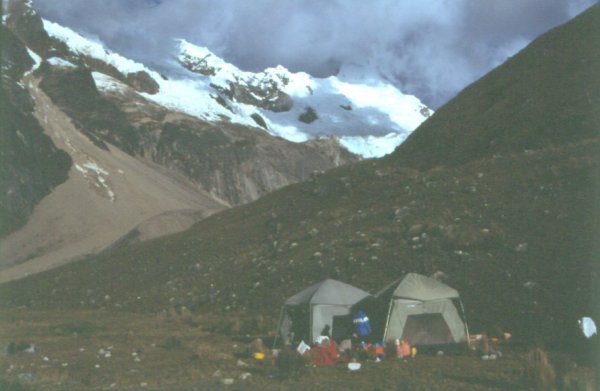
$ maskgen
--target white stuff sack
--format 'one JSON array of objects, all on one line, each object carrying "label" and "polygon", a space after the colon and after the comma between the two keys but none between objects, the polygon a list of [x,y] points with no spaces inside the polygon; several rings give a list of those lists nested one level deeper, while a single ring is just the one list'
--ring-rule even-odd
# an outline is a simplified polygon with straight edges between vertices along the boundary
[{"label": "white stuff sack", "polygon": [[589,317],[584,317],[579,320],[579,325],[582,331],[586,338],[589,338],[596,334],[597,334],[597,330],[595,322]]}]

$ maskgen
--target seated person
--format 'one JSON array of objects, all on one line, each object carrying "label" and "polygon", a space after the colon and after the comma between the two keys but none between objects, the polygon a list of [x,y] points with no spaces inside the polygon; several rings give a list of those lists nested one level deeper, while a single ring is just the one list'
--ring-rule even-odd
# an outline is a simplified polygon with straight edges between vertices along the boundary
[{"label": "seated person", "polygon": [[336,364],[339,361],[340,357],[337,351],[337,347],[334,341],[330,340],[330,338],[322,336],[317,339],[318,344],[310,350],[313,363],[316,366],[328,366]]}]

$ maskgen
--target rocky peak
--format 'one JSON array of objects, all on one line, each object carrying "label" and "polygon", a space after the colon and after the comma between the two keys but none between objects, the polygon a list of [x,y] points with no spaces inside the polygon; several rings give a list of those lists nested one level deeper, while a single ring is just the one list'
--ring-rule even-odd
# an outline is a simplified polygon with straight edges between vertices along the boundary
[{"label": "rocky peak", "polygon": [[289,111],[293,105],[293,99],[283,90],[289,82],[289,73],[284,67],[273,68],[259,73],[245,72],[228,63],[204,47],[196,46],[184,40],[179,40],[179,51],[178,60],[184,67],[192,72],[206,76],[211,77],[211,86],[234,101],[255,106],[275,112]]},{"label": "rocky peak", "polygon": [[47,53],[51,45],[49,37],[44,28],[42,20],[35,9],[33,8],[31,0],[3,0],[3,4],[4,14],[2,18],[2,22],[19,37],[22,41],[26,43],[28,47],[38,54],[43,55]]}]

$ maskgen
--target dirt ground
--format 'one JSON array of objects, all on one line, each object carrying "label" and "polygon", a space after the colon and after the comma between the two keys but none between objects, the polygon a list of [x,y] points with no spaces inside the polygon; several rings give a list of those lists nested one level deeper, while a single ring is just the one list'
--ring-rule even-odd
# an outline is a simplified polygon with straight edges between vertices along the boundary
[{"label": "dirt ground", "polygon": [[[501,346],[502,357],[495,360],[483,360],[477,352],[419,354],[414,359],[405,361],[393,358],[378,363],[367,360],[359,371],[351,372],[343,365],[319,368],[304,363],[295,374],[285,373],[270,359],[258,361],[245,354],[248,345],[255,335],[226,335],[220,331],[224,319],[183,313],[165,312],[161,314],[136,314],[106,311],[59,311],[1,310],[0,315],[0,346],[4,347],[0,359],[0,385],[12,390],[233,390],[489,390],[527,389],[522,376],[527,365],[525,349],[508,345]],[[569,376],[581,379],[591,379],[591,369],[572,366]],[[265,327],[269,328],[272,322],[265,322]]]}]

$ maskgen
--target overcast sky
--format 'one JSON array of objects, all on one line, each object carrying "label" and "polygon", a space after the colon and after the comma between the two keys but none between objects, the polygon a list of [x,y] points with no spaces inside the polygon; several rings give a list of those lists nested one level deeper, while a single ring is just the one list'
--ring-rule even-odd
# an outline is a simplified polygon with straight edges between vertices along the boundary
[{"label": "overcast sky", "polygon": [[463,88],[515,53],[545,31],[568,20],[599,0],[297,0],[33,0],[42,16],[102,41],[111,49],[134,59],[148,63],[161,63],[172,56],[172,38],[184,38],[193,43],[204,46],[243,69],[255,71],[281,64],[294,71],[305,71],[317,76],[327,76],[337,71],[345,64],[366,65],[384,75],[404,92],[413,94],[435,109],[451,98]]}]

